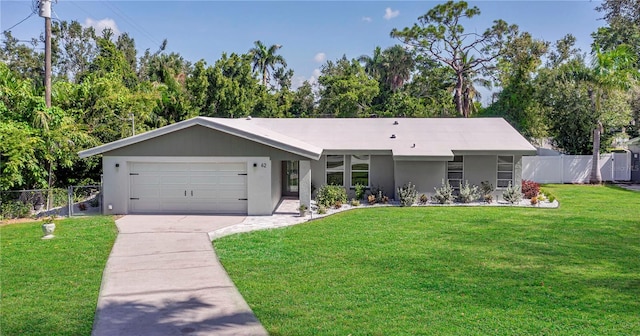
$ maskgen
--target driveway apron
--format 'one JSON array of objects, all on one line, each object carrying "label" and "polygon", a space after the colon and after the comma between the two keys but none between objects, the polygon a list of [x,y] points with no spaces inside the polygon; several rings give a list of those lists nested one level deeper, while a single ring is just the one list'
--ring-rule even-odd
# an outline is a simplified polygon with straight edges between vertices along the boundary
[{"label": "driveway apron", "polygon": [[137,335],[267,335],[266,331],[259,322],[230,279],[217,258],[207,234],[209,232],[242,222],[245,218],[241,216],[126,216],[116,221],[119,233],[104,271],[92,336]]}]

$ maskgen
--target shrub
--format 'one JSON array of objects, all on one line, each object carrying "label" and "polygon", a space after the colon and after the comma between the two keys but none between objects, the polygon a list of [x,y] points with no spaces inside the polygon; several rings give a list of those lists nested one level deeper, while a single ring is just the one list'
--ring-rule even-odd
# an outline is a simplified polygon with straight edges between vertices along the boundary
[{"label": "shrub", "polygon": [[482,195],[483,200],[488,203],[491,203],[493,199],[493,193],[495,189],[493,185],[487,181],[482,181],[481,184],[480,191]]},{"label": "shrub", "polygon": [[367,200],[370,205],[372,205],[376,203],[377,199],[376,195],[372,195],[374,194],[367,196]]},{"label": "shrub", "polygon": [[453,194],[454,190],[448,182],[449,181],[442,180],[442,186],[439,188],[434,188],[435,194],[431,198],[432,201],[441,204],[449,204],[453,203],[454,199],[454,195]]},{"label": "shrub", "polygon": [[385,195],[383,197],[381,194],[380,199],[380,200],[383,204],[387,204],[389,201],[389,197]]},{"label": "shrub", "polygon": [[318,205],[317,212],[319,214],[326,214],[327,210],[325,206],[321,205],[319,207]]},{"label": "shrub", "polygon": [[503,199],[508,202],[514,204],[520,202],[522,198],[522,193],[519,186],[513,187],[510,182],[505,190],[502,195]]},{"label": "shrub", "polygon": [[[376,202],[380,203],[384,203],[383,199],[386,197],[386,195],[383,188],[380,186],[374,186],[376,187],[371,187],[370,192],[371,195],[375,195],[376,199]],[[387,196],[387,201],[388,201],[388,197]]]},{"label": "shrub", "polygon": [[336,201],[333,206],[336,209],[340,209],[342,207],[343,203],[340,201]]},{"label": "shrub", "polygon": [[351,206],[355,207],[360,206],[360,201],[357,199],[351,199],[350,204]]},{"label": "shrub", "polygon": [[345,188],[341,186],[333,185],[324,185],[319,188],[316,198],[316,202],[320,205],[326,207],[330,207],[336,205],[339,201],[341,205],[347,201],[347,197]]},{"label": "shrub", "polygon": [[9,201],[3,202],[0,206],[0,212],[1,218],[11,219],[16,218],[22,218],[29,217],[31,213],[32,208],[31,204],[26,204],[20,201]]},{"label": "shrub", "polygon": [[428,198],[426,194],[421,194],[419,198],[419,203],[423,205],[427,203],[428,202]]},{"label": "shrub", "polygon": [[551,192],[547,191],[549,190],[543,189],[541,188],[540,192],[546,195],[547,200],[552,203],[556,200],[555,194],[554,196]]},{"label": "shrub", "polygon": [[414,204],[417,198],[417,192],[415,186],[410,181],[409,183],[397,189],[397,192],[398,196],[401,206],[410,206]]},{"label": "shrub", "polygon": [[459,201],[463,203],[469,203],[476,200],[481,196],[477,186],[469,184],[468,181],[464,181],[466,182],[460,187],[460,189],[458,197]]},{"label": "shrub", "polygon": [[359,183],[357,183],[354,187],[355,195],[355,199],[358,200],[364,199],[364,196],[366,192],[366,186],[363,185]]},{"label": "shrub", "polygon": [[538,195],[540,191],[540,186],[538,183],[531,181],[527,180],[523,180],[522,183],[522,194],[523,192],[525,198],[530,199],[535,198],[533,197],[539,196]]}]

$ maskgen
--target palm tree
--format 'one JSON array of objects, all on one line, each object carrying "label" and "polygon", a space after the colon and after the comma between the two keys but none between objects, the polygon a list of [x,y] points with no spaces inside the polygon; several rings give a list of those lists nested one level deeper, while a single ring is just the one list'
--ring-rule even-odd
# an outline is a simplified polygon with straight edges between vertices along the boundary
[{"label": "palm tree", "polygon": [[410,77],[412,72],[415,67],[415,61],[410,52],[400,45],[395,45],[384,50],[382,57],[383,58],[384,78],[386,84],[390,87],[392,92],[395,92],[404,85],[404,84]]},{"label": "palm tree", "polygon": [[594,114],[597,118],[593,133],[593,152],[592,165],[590,177],[590,183],[601,183],[602,179],[599,167],[599,160],[600,140],[603,129],[601,110],[601,103],[602,99],[606,99],[606,94],[617,89],[627,89],[632,81],[640,77],[639,72],[633,67],[636,61],[636,57],[631,48],[626,45],[621,45],[610,51],[603,52],[596,46],[594,50],[594,57],[592,61],[592,68],[587,73],[583,74],[588,84],[588,94]]},{"label": "palm tree", "polygon": [[365,55],[359,56],[358,60],[364,67],[366,73],[370,76],[375,79],[379,79],[380,78],[383,66],[382,51],[378,45],[374,50],[374,51],[372,56]]},{"label": "palm tree", "polygon": [[261,76],[263,85],[266,87],[270,79],[270,71],[274,71],[278,64],[284,67],[287,66],[286,62],[281,55],[276,55],[277,50],[281,48],[281,45],[272,45],[268,48],[259,40],[254,42],[254,47],[249,50],[249,54],[252,56],[253,72],[257,71]]}]

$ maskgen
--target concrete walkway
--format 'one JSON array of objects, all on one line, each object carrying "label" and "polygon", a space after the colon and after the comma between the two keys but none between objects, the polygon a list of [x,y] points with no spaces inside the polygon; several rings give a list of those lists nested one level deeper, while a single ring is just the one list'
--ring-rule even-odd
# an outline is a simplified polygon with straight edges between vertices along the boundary
[{"label": "concrete walkway", "polygon": [[116,221],[119,233],[104,271],[93,332],[94,336],[134,335],[267,335],[266,331],[256,318],[218,261],[207,233],[241,223],[246,219],[241,216],[164,216],[126,216]]}]

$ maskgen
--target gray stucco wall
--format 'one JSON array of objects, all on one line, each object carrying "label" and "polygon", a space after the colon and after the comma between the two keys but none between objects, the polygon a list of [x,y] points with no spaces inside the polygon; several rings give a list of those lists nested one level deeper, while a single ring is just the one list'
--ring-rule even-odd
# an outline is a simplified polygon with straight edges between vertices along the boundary
[{"label": "gray stucco wall", "polygon": [[[369,182],[371,187],[381,187],[389,195],[393,195],[394,191],[394,162],[391,155],[370,155]],[[323,155],[318,161],[311,161],[312,183],[316,189],[325,184],[326,184],[326,156]],[[351,185],[351,155],[345,155],[345,171],[344,182],[349,198],[355,197],[355,192]],[[314,192],[311,197],[316,197]]]},{"label": "gray stucco wall", "polygon": [[392,155],[372,155],[370,163],[370,185],[373,187],[381,187],[384,192],[391,197],[395,194],[394,171],[394,163]]},{"label": "gray stucco wall", "polygon": [[497,155],[466,155],[463,157],[464,173],[464,180],[474,185],[480,186],[482,181],[488,181],[496,187],[497,171]]},{"label": "gray stucco wall", "polygon": [[278,205],[281,198],[282,192],[282,161],[272,160],[271,165],[271,196],[273,208],[274,212]]},{"label": "gray stucco wall", "polygon": [[410,182],[415,185],[419,195],[422,194],[430,195],[434,193],[434,188],[441,186],[444,178],[446,178],[446,162],[438,161],[395,161],[395,186],[393,194],[395,198],[395,190],[399,187]]},{"label": "gray stucco wall", "polygon": [[252,157],[269,157],[273,160],[297,160],[306,158],[265,145],[231,135],[202,126],[197,125],[191,127],[108,152],[104,156],[187,156],[195,157],[200,156],[229,156]]},{"label": "gray stucco wall", "polygon": [[312,198],[315,198],[317,189],[325,184],[326,176],[325,178],[326,157],[322,155],[318,161],[312,160],[311,163],[311,172],[312,194]]}]

